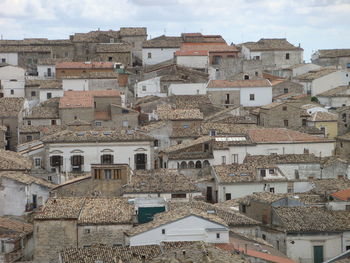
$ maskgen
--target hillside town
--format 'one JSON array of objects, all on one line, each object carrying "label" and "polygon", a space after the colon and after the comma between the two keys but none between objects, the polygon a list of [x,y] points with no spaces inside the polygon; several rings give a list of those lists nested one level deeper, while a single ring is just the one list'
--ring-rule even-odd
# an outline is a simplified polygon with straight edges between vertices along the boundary
[{"label": "hillside town", "polygon": [[305,57],[302,44],[289,42],[287,38],[264,38],[244,43],[229,43],[220,35],[208,35],[196,32],[150,37],[146,27],[123,27],[113,29],[74,33],[63,39],[25,38],[18,40],[0,39],[0,263],[24,262],[43,263],[173,263],[205,262],[274,263],[350,263],[350,49],[323,49],[315,51],[311,58]]}]

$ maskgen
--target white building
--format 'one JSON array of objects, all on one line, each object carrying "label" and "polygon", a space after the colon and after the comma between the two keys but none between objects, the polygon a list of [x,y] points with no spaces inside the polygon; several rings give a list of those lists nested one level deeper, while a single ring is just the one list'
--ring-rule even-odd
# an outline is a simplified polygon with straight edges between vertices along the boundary
[{"label": "white building", "polygon": [[27,174],[21,171],[6,171],[0,173],[0,178],[2,187],[0,189],[0,199],[2,200],[0,203],[0,215],[11,215],[20,216],[27,212],[37,208],[42,205],[44,205],[46,201],[49,196],[49,192],[55,185],[49,182],[44,180]]},{"label": "white building", "polygon": [[185,83],[177,84],[173,83],[169,85],[168,90],[168,95],[205,95],[206,93],[206,89],[207,83]]},{"label": "white building", "polygon": [[153,168],[153,142],[154,138],[135,131],[129,130],[115,131],[108,130],[104,131],[83,131],[79,132],[71,131],[63,131],[55,134],[44,139],[45,148],[46,168],[47,171],[58,170],[62,172],[89,172],[92,164],[100,163],[101,155],[112,155],[114,163],[127,164],[133,169],[142,170],[148,170]]},{"label": "white building", "polygon": [[203,241],[209,243],[229,243],[229,229],[226,223],[220,218],[214,214],[213,214],[195,209],[182,208],[184,209],[177,209],[164,213],[156,214],[153,221],[141,225],[134,228],[129,232],[127,237],[129,240],[130,246],[147,245],[158,245],[164,241]]},{"label": "white building", "polygon": [[141,81],[135,84],[135,93],[136,97],[155,96],[162,97],[166,97],[167,95],[168,94],[161,89],[161,85],[160,83],[161,77],[154,77],[156,78],[152,78],[142,81]]},{"label": "white building", "polygon": [[9,64],[13,66],[18,66],[18,53],[4,52],[0,52],[0,63],[5,63]]},{"label": "white building", "polygon": [[328,107],[333,107],[337,108],[339,107],[350,106],[350,85],[343,85],[345,86],[340,86],[322,93],[318,94],[317,97],[320,103]]},{"label": "white building", "polygon": [[0,67],[0,73],[1,93],[2,91],[4,97],[24,97],[25,95],[25,70],[19,67],[13,66],[3,66],[5,67]]},{"label": "white building", "polygon": [[323,69],[313,71],[296,77],[293,79],[304,86],[304,93],[314,96],[344,85],[350,85],[350,74],[348,71],[325,68],[321,68]]},{"label": "white building", "polygon": [[176,64],[179,65],[196,69],[203,70],[207,70],[209,65],[209,52],[206,50],[191,50],[187,51],[187,50],[182,51],[180,50],[175,53],[176,59]]},{"label": "white building", "polygon": [[39,64],[37,65],[38,77],[40,78],[49,79],[53,79],[55,78],[56,70],[55,64]]},{"label": "white building", "polygon": [[208,82],[207,88],[207,92],[211,97],[211,101],[215,104],[223,105],[224,106],[241,105],[245,107],[254,107],[266,105],[272,103],[272,86],[269,80],[265,79],[260,79],[258,80],[238,80],[234,81],[218,80],[212,80]]},{"label": "white building", "polygon": [[142,58],[143,66],[152,65],[160,63],[174,58],[174,53],[181,48],[180,47],[182,41],[182,37],[171,37],[162,35],[162,36],[149,40],[144,42],[142,48]]}]

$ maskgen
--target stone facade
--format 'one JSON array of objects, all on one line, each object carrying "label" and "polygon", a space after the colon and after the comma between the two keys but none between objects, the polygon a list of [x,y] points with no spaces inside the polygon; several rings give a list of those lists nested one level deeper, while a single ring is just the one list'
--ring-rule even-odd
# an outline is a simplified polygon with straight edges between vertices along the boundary
[{"label": "stone facade", "polygon": [[287,81],[280,82],[276,84],[275,85],[273,81],[272,84],[272,89],[273,97],[288,93],[292,93],[297,95],[302,94],[304,93],[304,89],[302,85],[291,81],[285,80]]},{"label": "stone facade", "polygon": [[342,107],[330,112],[337,114],[338,116],[338,136],[340,136],[350,132],[350,106],[345,106],[347,107]]}]

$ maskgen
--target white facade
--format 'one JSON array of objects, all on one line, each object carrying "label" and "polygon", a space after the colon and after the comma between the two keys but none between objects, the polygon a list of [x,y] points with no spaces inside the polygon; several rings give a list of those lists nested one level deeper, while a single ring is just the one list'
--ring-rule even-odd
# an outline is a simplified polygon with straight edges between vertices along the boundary
[{"label": "white facade", "polygon": [[64,91],[88,91],[89,89],[89,83],[88,79],[62,79],[62,87]]},{"label": "white facade", "polygon": [[168,95],[205,95],[206,93],[206,89],[207,83],[185,83],[183,84],[170,84],[169,88],[168,89]]},{"label": "white facade", "polygon": [[207,86],[207,92],[210,93],[212,92],[213,94],[217,92],[234,91],[236,90],[240,92],[240,104],[245,107],[254,107],[263,106],[272,103],[272,88],[273,87],[270,86],[266,87],[238,87],[214,88],[208,88]]},{"label": "white facade", "polygon": [[178,48],[142,48],[142,56],[143,66],[150,65],[152,65],[160,63],[174,58],[174,53],[180,49]]},{"label": "white facade", "polygon": [[38,77],[46,79],[51,79],[55,78],[55,65],[37,65]]},{"label": "white facade", "polygon": [[135,86],[135,91],[136,97],[155,96],[162,97],[166,97],[167,95],[166,93],[162,93],[161,91],[160,82],[160,77],[156,77],[154,78],[153,78],[138,82]]},{"label": "white facade", "polygon": [[174,202],[178,201],[179,202],[186,202],[190,200],[195,197],[201,197],[203,193],[199,192],[195,192],[193,193],[186,193],[186,198],[172,198],[172,193],[125,193],[124,192],[123,197],[132,198],[144,199],[153,198],[161,198],[164,200]]},{"label": "white facade", "polygon": [[47,100],[51,98],[58,97],[63,97],[64,93],[63,89],[40,89],[39,92],[39,98],[40,102],[46,101]]},{"label": "white facade", "polygon": [[307,63],[303,64],[293,68],[292,71],[292,76],[290,77],[294,77],[307,73],[312,70],[317,70],[321,68],[321,66],[314,64],[310,63]]},{"label": "white facade", "polygon": [[315,96],[326,91],[333,89],[337,87],[350,84],[350,72],[346,71],[339,70],[321,77],[313,80],[311,81],[305,81],[299,80],[298,82],[304,86],[304,92],[313,96]]},{"label": "white facade", "polygon": [[179,55],[177,56],[176,57],[176,64],[187,67],[199,69],[207,69],[209,64],[209,56],[183,56]]},{"label": "white facade", "polygon": [[7,215],[11,215],[20,216],[24,214],[26,210],[26,205],[33,203],[33,196],[36,196],[37,206],[40,206],[44,204],[49,196],[50,189],[41,185],[33,183],[27,185],[17,181],[3,177],[1,179],[0,198],[1,202],[0,203],[0,216]]},{"label": "white facade", "polygon": [[149,245],[158,245],[163,241],[203,241],[209,243],[229,243],[229,229],[225,226],[206,219],[200,217],[195,215],[190,215],[184,218],[174,221],[135,235],[130,237],[130,246]]},{"label": "white facade", "polygon": [[1,88],[4,95],[4,97],[24,97],[25,95],[25,70],[19,67],[13,66],[6,66],[0,68],[0,76]]},{"label": "white facade", "polygon": [[238,163],[242,163],[247,154],[256,155],[284,154],[303,154],[305,150],[309,150],[309,153],[324,157],[332,156],[336,144],[332,141],[327,141],[325,142],[321,142],[309,143],[305,142],[283,143],[262,143],[254,145],[244,146],[235,145],[229,146],[229,149],[213,150],[214,160],[214,165],[218,165],[222,164],[222,156],[225,156],[226,164],[230,164],[234,162],[234,155],[238,156]]},{"label": "white facade", "polygon": [[51,156],[63,156],[63,164],[61,167],[61,172],[71,172],[73,168],[71,164],[71,156],[78,155],[85,157],[82,167],[82,171],[88,172],[91,171],[91,164],[100,163],[101,157],[107,151],[114,156],[114,163],[123,164],[128,164],[132,169],[136,169],[135,160],[135,154],[146,154],[146,169],[153,169],[153,142],[147,141],[131,141],[129,142],[107,142],[85,143],[61,143],[57,144],[51,143],[46,146],[46,170],[51,172],[50,159]]},{"label": "white facade", "polygon": [[18,53],[0,53],[0,63],[6,63],[14,66],[18,66]]}]

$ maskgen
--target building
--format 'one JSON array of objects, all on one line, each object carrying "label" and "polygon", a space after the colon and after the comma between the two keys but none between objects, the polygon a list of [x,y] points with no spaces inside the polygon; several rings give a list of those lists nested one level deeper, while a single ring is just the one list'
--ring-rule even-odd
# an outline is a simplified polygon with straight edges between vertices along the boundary
[{"label": "building", "polygon": [[58,79],[70,77],[79,77],[87,73],[106,72],[104,73],[110,72],[114,72],[114,63],[110,62],[92,62],[89,61],[85,62],[65,62],[57,63],[56,66],[56,78]]},{"label": "building", "polygon": [[304,93],[312,96],[316,96],[320,94],[333,89],[337,87],[345,85],[349,85],[350,79],[350,73],[346,71],[328,68],[320,68],[322,69],[311,71],[308,73],[300,75],[293,79],[304,86]]},{"label": "building", "polygon": [[302,85],[298,83],[293,82],[288,80],[283,79],[279,79],[277,80],[272,80],[271,82],[272,86],[272,90],[274,101],[276,97],[277,97],[285,95],[285,96],[298,95],[304,94],[304,90]]},{"label": "building", "polygon": [[288,42],[286,38],[281,38],[265,39],[263,38],[256,42],[248,42],[240,44],[241,48],[241,52],[246,60],[261,60],[263,69],[272,71],[290,67],[297,64],[303,63],[303,49],[299,46],[297,47]]},{"label": "building", "polygon": [[309,71],[321,69],[322,67],[318,65],[310,63],[303,63],[301,64],[297,64],[287,68],[284,68],[278,71],[275,71],[272,73],[276,74],[277,72],[278,76],[280,76],[284,78],[291,79],[298,76],[309,72]]},{"label": "building", "polygon": [[42,140],[45,145],[45,170],[48,171],[56,170],[62,172],[91,172],[91,164],[99,163],[102,155],[107,154],[113,156],[114,163],[118,164],[128,164],[132,170],[153,169],[153,152],[154,138],[137,131],[129,130],[99,130],[77,131],[66,130],[46,137]]},{"label": "building", "polygon": [[15,150],[18,143],[18,128],[20,123],[22,123],[23,111],[26,106],[25,100],[22,98],[0,98],[0,125],[1,125],[6,127],[6,131],[5,135],[6,139],[6,143],[5,148],[9,150]]},{"label": "building", "polygon": [[313,112],[306,122],[307,124],[305,125],[317,128],[324,132],[324,134],[325,138],[334,139],[337,135],[338,137],[338,115],[333,113],[321,111],[315,111],[317,112]]},{"label": "building", "polygon": [[160,63],[174,58],[174,53],[179,50],[181,45],[182,38],[180,37],[167,36],[163,35],[146,41],[142,45],[142,60],[143,66],[152,65]]},{"label": "building", "polygon": [[130,230],[135,222],[135,214],[133,206],[128,203],[127,199],[117,198],[105,198],[66,197],[64,198],[50,198],[41,212],[36,214],[34,221],[34,240],[35,244],[34,257],[35,262],[58,262],[58,253],[64,249],[75,248],[90,247],[95,244],[102,244],[110,246],[125,246],[124,231]]},{"label": "building", "polygon": [[227,224],[221,218],[214,214],[195,209],[190,209],[185,207],[158,214],[155,215],[153,221],[137,226],[131,229],[126,233],[130,246],[149,245],[159,244],[164,241],[203,241],[207,243],[229,243],[229,230]]},{"label": "building", "polygon": [[340,136],[350,132],[350,106],[346,106],[344,107],[340,107],[334,110],[329,111],[333,113],[334,113],[338,115],[338,135]]},{"label": "building", "polygon": [[341,107],[350,106],[350,85],[343,85],[345,86],[340,86],[322,93],[318,94],[317,97],[320,103],[325,106],[335,108]]},{"label": "building", "polygon": [[36,101],[43,102],[49,100],[53,98],[58,98],[63,96],[62,81],[58,80],[48,79],[37,79],[33,80],[26,80],[25,89],[25,97],[30,101]]},{"label": "building", "polygon": [[336,155],[348,160],[350,159],[350,148],[349,150],[350,142],[350,134],[349,132],[345,134],[337,137],[336,138]]},{"label": "building", "polygon": [[60,197],[84,197],[95,196],[114,197],[122,195],[122,187],[129,183],[131,179],[131,172],[129,166],[125,164],[115,164],[113,159],[114,156],[107,153],[101,156],[101,162],[91,165],[91,171],[90,175],[85,175],[76,177],[61,184],[52,189],[50,193],[51,196]]},{"label": "building", "polygon": [[123,197],[132,198],[154,198],[159,197],[163,198],[167,201],[175,202],[178,201],[192,201],[192,200],[202,196],[201,190],[196,186],[194,181],[191,178],[179,173],[176,169],[161,169],[160,170],[148,171],[138,171],[132,176],[129,184],[123,186]]},{"label": "building", "polygon": [[211,100],[213,104],[222,105],[226,107],[236,105],[241,105],[245,107],[252,107],[261,106],[272,103],[272,87],[270,81],[263,79],[258,80],[239,80],[235,81],[217,80],[212,80],[208,82],[207,89],[207,93],[211,96]]},{"label": "building", "polygon": [[25,82],[25,70],[22,68],[14,66],[8,65],[10,66],[6,66],[0,67],[0,97],[22,98],[24,98],[25,94],[25,88],[24,90]]},{"label": "building", "polygon": [[324,67],[329,66],[335,66],[344,69],[349,69],[350,67],[350,49],[322,49],[324,50],[319,50],[312,54],[311,61],[316,64]]},{"label": "building", "polygon": [[0,256],[0,262],[12,262],[20,260],[31,260],[33,253],[33,246],[34,248],[33,239],[33,225],[19,221],[10,218],[0,217],[0,241],[1,245]]}]

